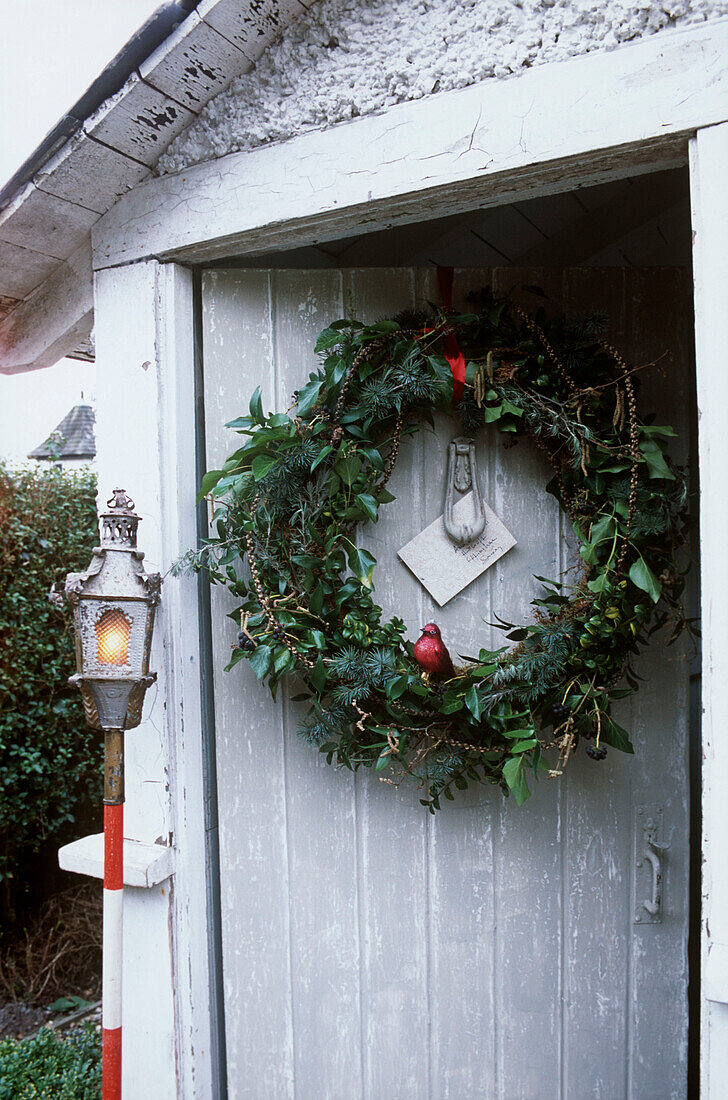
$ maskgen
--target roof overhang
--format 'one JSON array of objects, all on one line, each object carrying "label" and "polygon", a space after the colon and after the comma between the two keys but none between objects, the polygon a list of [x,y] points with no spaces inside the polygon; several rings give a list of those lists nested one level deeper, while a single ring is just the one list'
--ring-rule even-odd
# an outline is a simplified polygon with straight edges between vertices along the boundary
[{"label": "roof overhang", "polygon": [[147,178],[165,148],[233,77],[247,72],[283,28],[316,0],[176,0],[161,7],[118,56],[73,109],[67,113],[26,164],[0,192],[0,373],[16,373],[50,365],[88,339],[93,321],[92,272],[90,258],[90,229],[117,200]]},{"label": "roof overhang", "polygon": [[[619,48],[529,69],[520,75],[398,105],[385,112],[187,169],[178,175],[151,179],[152,167],[168,144],[234,76],[248,71],[281,29],[314,0],[203,0],[196,8],[33,174],[0,214],[0,314],[0,372],[13,373],[50,365],[88,338],[93,319],[93,270],[153,258],[198,263],[240,251],[252,254],[409,222],[478,206],[496,205],[536,193],[544,194],[686,163],[688,138],[698,129],[728,120],[728,19],[664,31]],[[307,188],[290,165],[304,162],[317,183]]]}]

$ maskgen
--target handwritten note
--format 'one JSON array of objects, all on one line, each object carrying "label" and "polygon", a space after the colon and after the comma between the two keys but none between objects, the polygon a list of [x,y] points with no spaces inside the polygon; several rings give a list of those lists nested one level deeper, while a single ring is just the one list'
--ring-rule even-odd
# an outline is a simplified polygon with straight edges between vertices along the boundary
[{"label": "handwritten note", "polygon": [[[489,506],[484,502],[486,521],[482,535],[467,546],[458,546],[447,536],[442,515],[401,549],[398,556],[424,586],[440,607],[445,604],[479,576],[516,544],[516,540]],[[454,521],[466,522],[473,515],[472,500],[473,493],[469,493],[454,506]]]}]

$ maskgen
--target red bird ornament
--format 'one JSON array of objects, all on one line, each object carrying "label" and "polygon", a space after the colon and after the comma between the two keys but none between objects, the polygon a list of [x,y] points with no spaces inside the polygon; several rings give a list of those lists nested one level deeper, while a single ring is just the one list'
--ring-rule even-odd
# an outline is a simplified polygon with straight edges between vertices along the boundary
[{"label": "red bird ornament", "polygon": [[455,672],[449,652],[442,639],[439,627],[433,623],[428,623],[422,629],[422,634],[414,646],[414,655],[417,662],[426,674],[437,679],[448,679],[453,677]]}]

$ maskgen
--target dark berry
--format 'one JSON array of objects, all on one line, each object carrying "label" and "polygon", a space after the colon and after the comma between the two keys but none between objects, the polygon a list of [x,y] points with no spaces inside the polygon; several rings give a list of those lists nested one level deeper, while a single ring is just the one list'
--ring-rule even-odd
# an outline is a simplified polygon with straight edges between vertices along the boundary
[{"label": "dark berry", "polygon": [[590,745],[586,747],[586,753],[591,759],[598,760],[603,760],[607,755],[607,748],[603,746],[596,747]]},{"label": "dark berry", "polygon": [[252,651],[255,647],[255,642],[246,634],[242,630],[238,634],[238,646],[245,651]]},{"label": "dark berry", "polygon": [[563,720],[569,717],[571,713],[570,707],[563,704],[555,704],[552,708],[554,718],[559,721]]}]

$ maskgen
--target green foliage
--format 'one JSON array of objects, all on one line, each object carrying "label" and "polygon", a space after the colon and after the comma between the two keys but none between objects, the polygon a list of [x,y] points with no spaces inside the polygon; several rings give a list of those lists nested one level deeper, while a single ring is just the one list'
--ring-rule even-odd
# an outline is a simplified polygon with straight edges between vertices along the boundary
[{"label": "green foliage", "polygon": [[87,568],[97,537],[94,476],[87,472],[66,473],[53,468],[13,470],[0,464],[0,878],[17,878],[19,860],[38,850],[50,836],[55,846],[71,839],[78,826],[77,819],[96,809],[100,795],[101,753],[97,735],[87,729],[78,692],[67,684],[68,676],[76,669],[71,621],[48,601],[49,590],[55,581],[62,581],[68,571]]},{"label": "green foliage", "polygon": [[[265,414],[257,390],[249,412],[229,425],[246,438],[220,470],[207,473],[202,488],[215,499],[214,534],[188,561],[234,593],[247,632],[229,667],[246,658],[275,695],[280,678],[294,673],[307,687],[297,698],[310,704],[300,734],[340,767],[387,770],[394,783],[413,775],[424,788],[423,804],[432,810],[472,781],[496,783],[520,805],[530,794],[529,779],[545,770],[544,749],[557,746],[563,759],[582,738],[633,752],[628,736],[610,717],[611,701],[638,688],[630,662],[654,629],[669,620],[680,630],[683,579],[676,563],[686,524],[684,478],[665,452],[673,429],[640,422],[634,409],[632,373],[598,337],[602,320],[594,314],[577,326],[539,312],[535,323],[504,300],[483,292],[473,313],[449,318],[440,313],[405,330],[394,320],[367,327],[355,320],[336,321],[321,333],[316,345],[322,363],[298,394],[296,415]],[[400,435],[417,431],[437,410],[452,415],[452,376],[442,353],[443,329],[454,328],[466,358],[465,393],[454,412],[466,431],[497,430],[511,439],[534,436],[556,473],[548,487],[571,517],[583,570],[569,588],[546,577],[529,625],[501,623],[514,649],[482,650],[443,685],[422,677],[400,620],[385,621],[373,597],[376,560],[355,541],[358,526],[377,522],[381,506],[393,499],[386,488]]]},{"label": "green foliage", "polygon": [[19,1040],[8,1039],[0,1040],[0,1100],[98,1100],[101,1095],[101,1038],[98,1029],[89,1022],[62,1038],[54,1031],[43,1029],[35,1036]]}]

